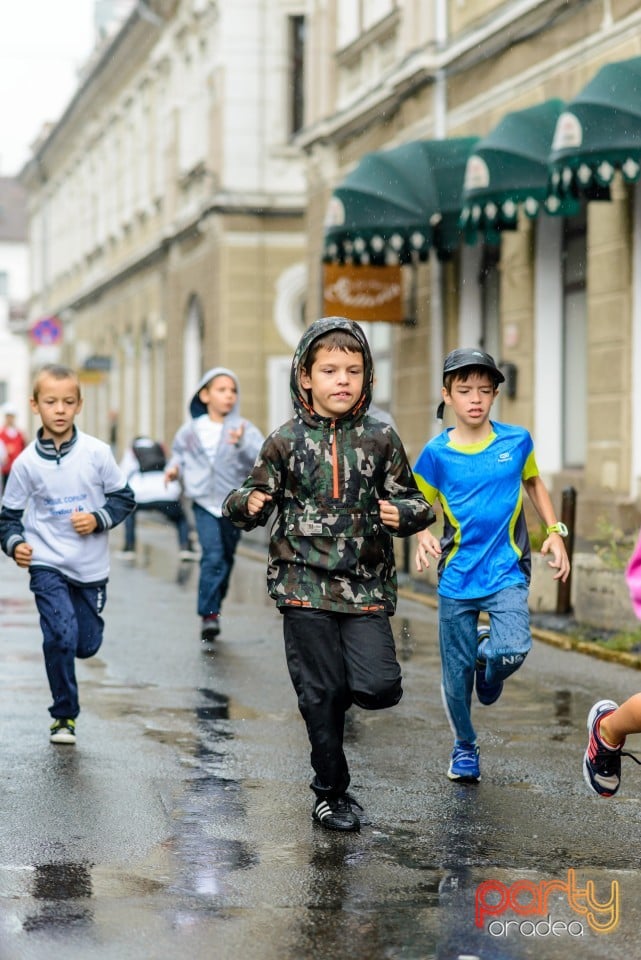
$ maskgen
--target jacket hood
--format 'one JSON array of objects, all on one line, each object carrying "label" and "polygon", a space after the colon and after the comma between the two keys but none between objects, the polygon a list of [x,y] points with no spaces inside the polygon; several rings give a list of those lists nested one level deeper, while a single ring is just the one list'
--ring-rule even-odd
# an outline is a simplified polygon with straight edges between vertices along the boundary
[{"label": "jacket hood", "polygon": [[200,390],[216,377],[222,375],[229,376],[235,382],[237,391],[237,400],[235,405],[227,416],[238,415],[240,406],[240,389],[238,379],[235,373],[229,369],[220,366],[209,369],[202,377],[189,404],[189,411],[192,418],[197,418],[207,413],[207,406],[200,400],[199,395]]},{"label": "jacket hood", "polygon": [[341,330],[354,336],[362,347],[364,362],[364,375],[363,392],[358,402],[342,419],[360,419],[367,410],[371,401],[374,375],[372,356],[368,342],[362,328],[356,322],[343,317],[332,316],[319,319],[307,328],[300,340],[293,356],[290,379],[290,392],[295,414],[308,423],[324,419],[315,413],[308,399],[307,392],[300,385],[300,372],[311,345],[315,340],[331,331]]}]

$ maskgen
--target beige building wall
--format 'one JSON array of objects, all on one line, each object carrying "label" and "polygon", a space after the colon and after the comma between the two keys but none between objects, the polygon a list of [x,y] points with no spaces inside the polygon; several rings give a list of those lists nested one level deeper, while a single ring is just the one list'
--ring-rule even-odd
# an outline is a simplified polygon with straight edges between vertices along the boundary
[{"label": "beige building wall", "polygon": [[[324,96],[315,101],[303,142],[308,156],[308,198],[307,221],[310,285],[314,291],[320,286],[323,220],[332,191],[368,151],[384,149],[419,137],[485,135],[510,111],[523,109],[555,96],[570,101],[605,63],[641,55],[641,12],[633,0],[612,0],[607,4],[568,4],[560,0],[518,5],[496,0],[450,0],[430,5],[433,18],[421,20],[414,4],[399,1],[392,16],[363,32],[357,42],[345,48],[335,47],[333,60],[329,49],[335,6],[313,1],[312,44],[318,28],[323,39],[324,63],[333,75],[323,79]],[[580,520],[582,532],[589,533],[598,517],[608,517],[613,524],[630,513],[630,500],[639,486],[632,473],[632,297],[633,191],[616,178],[610,203],[588,203],[586,332],[588,353],[586,465],[578,471],[563,469],[549,479],[557,495],[567,482],[578,488],[585,507]],[[442,344],[443,353],[460,344],[461,254],[443,267],[440,297],[444,306],[440,330],[434,330],[434,274],[426,264],[418,266],[416,324],[393,329],[393,412],[412,457],[434,431],[432,403],[440,385],[434,382],[434,344]],[[500,359],[519,368],[516,398],[501,397],[500,417],[535,430],[535,388],[545,356],[537,355],[535,289],[538,257],[536,223],[522,216],[516,231],[503,233],[499,265]],[[395,55],[378,74],[364,69],[380,53],[381,44]],[[360,98],[361,110],[343,100],[349,82]],[[444,13],[446,36],[435,45],[436,31],[443,30]],[[411,22],[412,52],[405,46]]]}]

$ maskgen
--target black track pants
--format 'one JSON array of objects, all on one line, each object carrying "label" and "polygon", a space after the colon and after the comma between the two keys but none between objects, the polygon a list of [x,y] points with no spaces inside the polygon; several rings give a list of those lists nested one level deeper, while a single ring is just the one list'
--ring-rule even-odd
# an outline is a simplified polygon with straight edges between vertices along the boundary
[{"label": "black track pants", "polygon": [[311,746],[311,764],[316,774],[311,786],[318,796],[339,796],[347,789],[350,779],[343,743],[345,712],[354,703],[365,709],[381,709],[395,705],[402,697],[401,672],[396,656],[394,640],[388,616],[384,611],[368,614],[340,614],[314,609],[288,609],[284,610],[284,635],[287,664],[298,699],[299,709],[306,725]]}]

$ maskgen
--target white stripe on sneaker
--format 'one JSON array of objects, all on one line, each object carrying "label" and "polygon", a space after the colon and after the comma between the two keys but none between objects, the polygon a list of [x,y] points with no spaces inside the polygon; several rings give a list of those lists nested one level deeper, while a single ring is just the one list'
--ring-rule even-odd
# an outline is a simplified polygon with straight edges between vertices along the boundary
[{"label": "white stripe on sneaker", "polygon": [[315,812],[318,818],[322,820],[333,813],[331,808],[326,801],[322,801],[321,803],[316,806]]}]

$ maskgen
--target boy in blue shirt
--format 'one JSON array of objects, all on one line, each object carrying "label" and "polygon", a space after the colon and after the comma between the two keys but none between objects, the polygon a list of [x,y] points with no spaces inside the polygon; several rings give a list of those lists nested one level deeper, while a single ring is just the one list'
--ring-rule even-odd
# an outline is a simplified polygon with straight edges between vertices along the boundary
[{"label": "boy in blue shirt", "polygon": [[[521,666],[531,646],[528,599],[531,564],[529,538],[523,506],[523,486],[549,534],[541,547],[542,555],[550,555],[555,579],[566,580],[571,568],[563,540],[568,528],[556,520],[554,508],[536,463],[532,438],[526,429],[489,420],[490,411],[504,377],[489,354],[477,349],[456,349],[444,359],[441,417],[445,406],[451,407],[456,424],[427,443],[413,468],[420,489],[429,503],[439,500],[445,517],[441,541],[426,529],[417,534],[416,570],[429,566],[428,556],[438,560],[439,630],[443,702],[456,739],[447,775],[453,781],[478,782],[480,778],[479,750],[471,717],[471,697],[475,685],[478,700],[485,705],[495,702],[501,694],[504,680]],[[489,616],[489,629],[477,626],[481,611]]]}]

